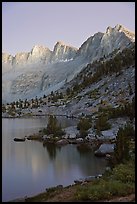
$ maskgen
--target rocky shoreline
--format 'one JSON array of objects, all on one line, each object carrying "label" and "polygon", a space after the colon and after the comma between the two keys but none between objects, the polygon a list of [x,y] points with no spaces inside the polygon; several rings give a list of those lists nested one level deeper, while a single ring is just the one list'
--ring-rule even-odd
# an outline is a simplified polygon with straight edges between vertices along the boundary
[{"label": "rocky shoreline", "polygon": [[73,144],[77,145],[78,148],[88,148],[94,151],[95,155],[98,156],[107,156],[108,159],[114,151],[114,147],[116,140],[116,135],[118,130],[120,126],[124,125],[126,123],[127,119],[124,120],[119,118],[119,119],[114,120],[116,119],[110,120],[110,121],[112,125],[111,129],[103,131],[101,131],[101,135],[96,135],[94,128],[90,128],[88,131],[88,135],[84,138],[80,137],[79,132],[79,130],[77,130],[77,126],[70,126],[66,128],[65,128],[62,130],[66,133],[64,135],[60,137],[56,137],[51,134],[49,135],[45,135],[41,130],[38,132],[34,134],[25,136],[24,137],[25,140],[37,140],[43,143],[43,146],[50,143],[60,146],[69,144]]},{"label": "rocky shoreline", "polygon": [[[44,147],[47,144],[53,144],[57,146],[62,146],[66,145],[73,144],[77,146],[77,148],[81,148],[90,149],[94,151],[95,156],[101,156],[99,157],[105,156],[103,157],[107,156],[107,158],[114,152],[114,148],[115,140],[110,138],[110,139],[95,138],[91,138],[87,137],[83,139],[82,137],[77,137],[77,131],[75,126],[73,127],[74,126],[66,128],[65,127],[66,133],[64,136],[60,137],[53,137],[53,135],[43,135],[41,131],[38,133],[26,136],[23,138],[15,138],[19,140],[21,139],[25,139],[23,140],[25,143],[25,140],[36,140],[42,142]],[[71,134],[67,134],[70,130]],[[74,131],[71,130],[73,129]]]}]

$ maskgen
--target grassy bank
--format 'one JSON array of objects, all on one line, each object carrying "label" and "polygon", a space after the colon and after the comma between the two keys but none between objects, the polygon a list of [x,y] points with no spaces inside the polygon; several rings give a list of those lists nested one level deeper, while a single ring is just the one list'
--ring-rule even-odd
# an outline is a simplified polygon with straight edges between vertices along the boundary
[{"label": "grassy bank", "polygon": [[[131,160],[123,164],[120,164],[114,167],[113,170],[107,171],[101,178],[91,182],[74,185],[66,187],[55,187],[47,189],[47,191],[36,196],[25,199],[25,202],[51,202],[56,201],[54,202],[77,201],[97,201],[104,200],[104,201],[113,199],[117,197],[123,197],[128,195],[134,195],[135,191],[135,167],[134,160]],[[133,200],[134,202],[134,196],[132,196],[131,200],[129,201]]]}]

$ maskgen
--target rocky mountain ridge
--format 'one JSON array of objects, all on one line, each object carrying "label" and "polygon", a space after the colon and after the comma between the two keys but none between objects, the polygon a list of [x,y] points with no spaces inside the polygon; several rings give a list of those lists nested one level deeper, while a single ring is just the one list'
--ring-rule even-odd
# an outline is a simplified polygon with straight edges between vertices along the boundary
[{"label": "rocky mountain ridge", "polygon": [[[18,53],[14,56],[4,53],[2,55],[2,63],[12,65],[13,67],[16,66],[20,65],[24,63],[34,63],[42,60],[44,64],[51,63],[62,60],[68,60],[72,59],[81,55],[88,57],[91,59],[100,57],[102,54],[107,55],[113,51],[115,49],[121,48],[128,46],[130,43],[135,41],[135,34],[127,29],[121,25],[117,24],[114,28],[110,27],[111,26],[107,27],[106,32],[104,33],[99,32],[90,37],[83,43],[79,49],[76,48],[65,44],[64,42],[60,41],[57,42],[54,47],[53,51],[52,51],[48,48],[41,45],[35,45],[30,52],[24,52]],[[93,50],[93,49],[97,51],[92,54],[91,56],[91,54]],[[104,48],[104,52],[103,50],[99,48]]]},{"label": "rocky mountain ridge", "polygon": [[57,42],[52,51],[45,47],[37,45],[33,47],[31,51],[27,53],[17,53],[14,57],[5,53],[2,54],[2,95],[3,93],[2,100],[5,101],[9,101],[26,98],[37,96],[44,94],[49,94],[53,89],[53,91],[58,89],[71,80],[80,72],[85,65],[101,58],[106,57],[115,50],[122,51],[125,47],[129,47],[135,40],[135,34],[124,27],[118,24],[114,28],[108,27],[104,33],[99,32],[89,38],[83,43],[79,49],[68,45],[60,41]]},{"label": "rocky mountain ridge", "polygon": [[68,60],[72,58],[75,54],[77,50],[77,48],[74,48],[66,45],[61,42],[57,42],[55,46],[53,51],[49,50],[49,48],[39,45],[35,45],[30,52],[24,52],[18,53],[14,56],[6,54],[8,53],[3,53],[2,56],[2,62],[3,66],[9,66],[13,68],[21,66],[30,64],[34,64],[40,62],[45,64],[49,63],[53,63],[56,61],[64,60]]},{"label": "rocky mountain ridge", "polygon": [[107,27],[106,32],[104,33],[99,32],[87,39],[88,40],[84,42],[79,49],[78,52],[79,53],[83,55],[87,58],[93,61],[94,60],[96,60],[104,56],[106,56],[112,52],[116,49],[120,49],[121,50],[128,46],[133,42],[135,41],[135,34],[127,29],[121,25],[117,24],[114,28],[110,27],[111,26]]}]

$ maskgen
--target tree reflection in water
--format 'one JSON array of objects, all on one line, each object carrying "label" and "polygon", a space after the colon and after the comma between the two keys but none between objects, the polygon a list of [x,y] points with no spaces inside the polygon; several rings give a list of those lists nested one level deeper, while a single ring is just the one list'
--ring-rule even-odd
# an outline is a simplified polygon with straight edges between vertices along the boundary
[{"label": "tree reflection in water", "polygon": [[91,154],[92,150],[91,149],[88,145],[84,144],[80,144],[82,145],[77,145],[77,151],[79,152],[80,156],[84,156],[88,154]]},{"label": "tree reflection in water", "polygon": [[44,144],[43,142],[43,147],[46,147],[47,149],[47,151],[51,160],[54,160],[56,158],[57,150],[60,150],[62,148],[60,147],[59,147],[53,143],[46,143]]}]

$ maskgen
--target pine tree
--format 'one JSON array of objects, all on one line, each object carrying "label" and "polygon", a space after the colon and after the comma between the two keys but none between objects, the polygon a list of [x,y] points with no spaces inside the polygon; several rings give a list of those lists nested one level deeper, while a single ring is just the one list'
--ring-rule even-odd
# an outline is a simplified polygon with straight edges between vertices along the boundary
[{"label": "pine tree", "polygon": [[88,129],[91,128],[92,124],[89,118],[81,118],[78,124],[77,123],[77,128],[80,132],[80,137],[81,135],[84,139],[85,135],[86,137],[88,133]]},{"label": "pine tree", "polygon": [[66,91],[67,96],[69,96],[71,92],[70,88],[68,87]]},{"label": "pine tree", "polygon": [[130,140],[133,136],[134,138],[135,133],[133,128],[130,124],[126,124],[124,128],[119,128],[119,130],[117,134],[116,144],[114,150],[114,156],[113,160],[114,159],[113,163],[116,164],[118,164],[124,162],[129,159],[129,148]]},{"label": "pine tree", "polygon": [[53,134],[54,138],[56,136],[60,136],[64,134],[64,131],[63,133],[60,123],[58,126],[58,122],[56,116],[50,115],[48,119],[48,122],[47,127],[45,131],[45,133],[49,135],[49,134]]},{"label": "pine tree", "polygon": [[107,116],[100,115],[96,121],[95,128],[99,131],[103,131],[111,128],[110,122],[109,124],[108,121],[106,120],[108,120]]},{"label": "pine tree", "polygon": [[128,85],[129,91],[129,95],[132,95],[133,93],[132,88],[130,82]]}]

